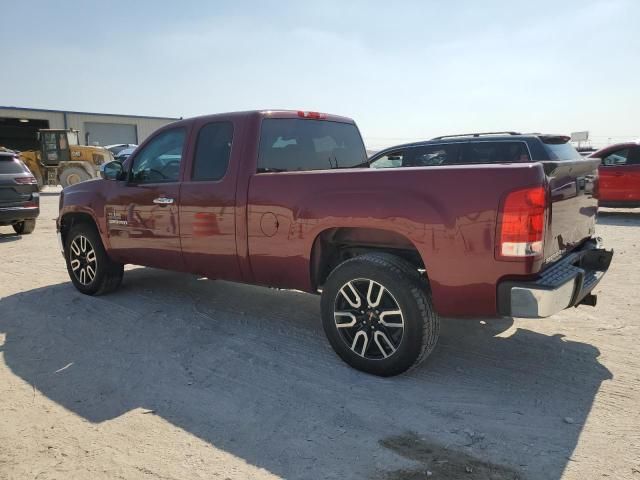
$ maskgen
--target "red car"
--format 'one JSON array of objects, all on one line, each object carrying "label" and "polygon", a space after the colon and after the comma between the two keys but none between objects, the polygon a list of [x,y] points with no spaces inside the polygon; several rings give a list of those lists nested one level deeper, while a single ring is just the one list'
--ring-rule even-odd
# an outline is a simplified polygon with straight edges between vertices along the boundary
[{"label": "red car", "polygon": [[587,158],[599,158],[602,162],[599,168],[599,175],[598,202],[600,206],[619,208],[626,207],[631,208],[640,207],[640,142],[628,142],[609,146],[590,154]]},{"label": "red car", "polygon": [[61,194],[57,226],[70,279],[80,292],[92,295],[113,291],[121,283],[125,263],[193,273],[207,277],[321,294],[322,323],[329,341],[341,358],[354,367],[378,375],[396,375],[420,363],[435,347],[439,330],[438,315],[546,317],[571,306],[596,304],[592,291],[608,268],[612,253],[601,249],[595,235],[596,202],[592,193],[598,161],[582,158],[563,136],[506,134],[441,137],[426,146],[403,146],[403,157],[438,158],[438,165],[417,166],[412,161],[393,169],[369,160],[357,125],[348,118],[311,112],[257,111],[206,116],[179,121],[159,129],[125,161],[104,164],[101,179],[68,187]]}]

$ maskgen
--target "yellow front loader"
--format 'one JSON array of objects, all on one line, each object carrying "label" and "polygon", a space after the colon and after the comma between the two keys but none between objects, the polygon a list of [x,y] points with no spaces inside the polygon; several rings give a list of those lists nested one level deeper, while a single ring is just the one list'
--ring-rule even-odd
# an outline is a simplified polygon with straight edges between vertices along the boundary
[{"label": "yellow front loader", "polygon": [[40,149],[20,152],[20,157],[36,178],[40,187],[44,185],[60,185],[64,187],[87,180],[98,177],[99,166],[104,163],[113,160],[113,156],[107,149],[100,147],[79,145],[79,136],[77,130],[44,129],[39,131]]}]

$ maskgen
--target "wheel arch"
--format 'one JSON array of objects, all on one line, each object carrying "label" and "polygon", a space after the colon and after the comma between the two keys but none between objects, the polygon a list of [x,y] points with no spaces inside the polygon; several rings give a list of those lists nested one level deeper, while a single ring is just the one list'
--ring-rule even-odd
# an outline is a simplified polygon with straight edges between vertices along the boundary
[{"label": "wheel arch", "polygon": [[68,233],[73,226],[81,223],[93,226],[100,237],[102,237],[97,221],[90,213],[83,211],[71,211],[61,215],[59,223],[59,228],[62,238],[63,245],[65,245]]},{"label": "wheel arch", "polygon": [[343,261],[366,253],[379,252],[388,253],[404,259],[422,273],[426,280],[426,264],[415,244],[406,236],[394,231],[376,228],[354,227],[336,227],[323,230],[316,236],[312,245],[310,257],[310,279],[313,292],[322,286],[332,270]]}]

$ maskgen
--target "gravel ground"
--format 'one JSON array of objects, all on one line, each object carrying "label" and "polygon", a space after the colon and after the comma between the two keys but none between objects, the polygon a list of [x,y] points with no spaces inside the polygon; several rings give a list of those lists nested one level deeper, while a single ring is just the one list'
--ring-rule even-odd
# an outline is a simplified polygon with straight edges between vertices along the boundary
[{"label": "gravel ground", "polygon": [[612,267],[598,289],[599,306],[568,310],[548,320],[444,320],[441,342],[429,361],[409,374],[387,380],[365,375],[345,366],[330,349],[320,326],[318,297],[202,279],[193,276],[143,268],[129,268],[122,288],[113,294],[94,298],[81,295],[70,284],[55,238],[58,191],[46,189],[42,198],[42,213],[35,233],[19,238],[6,226],[0,230],[0,479],[271,479],[351,479],[454,479],[640,479],[640,296],[639,251],[640,210],[603,211],[597,230],[616,251]]}]

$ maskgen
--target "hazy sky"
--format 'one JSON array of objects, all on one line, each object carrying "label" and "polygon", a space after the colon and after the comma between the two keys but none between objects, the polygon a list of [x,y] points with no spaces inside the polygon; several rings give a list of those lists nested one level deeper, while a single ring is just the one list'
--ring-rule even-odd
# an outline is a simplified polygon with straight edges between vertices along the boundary
[{"label": "hazy sky", "polygon": [[355,117],[369,147],[374,148],[449,133],[506,129],[565,133],[588,129],[597,143],[640,136],[640,0],[572,1],[349,1],[169,1],[23,1],[1,0],[3,20],[0,30],[0,105],[163,116],[186,116],[227,111],[266,108],[307,109]]}]

